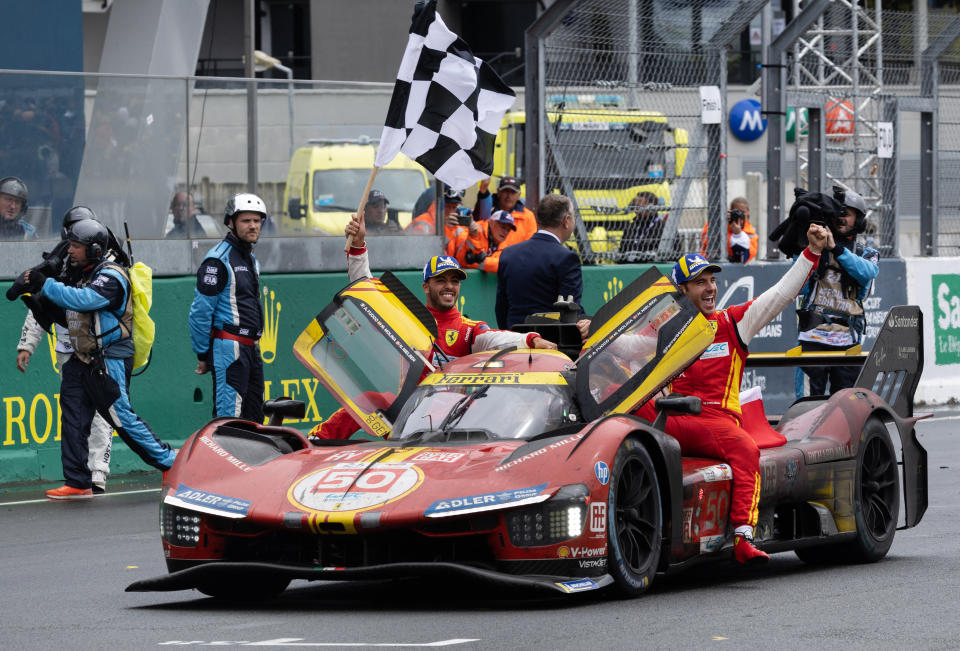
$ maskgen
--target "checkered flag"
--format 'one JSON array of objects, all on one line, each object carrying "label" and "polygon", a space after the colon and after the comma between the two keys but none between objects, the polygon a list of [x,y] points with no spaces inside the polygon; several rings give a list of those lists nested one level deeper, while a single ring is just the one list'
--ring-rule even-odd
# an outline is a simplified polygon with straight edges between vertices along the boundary
[{"label": "checkered flag", "polygon": [[436,10],[436,0],[430,0],[414,16],[406,49],[401,63],[375,163],[377,167],[384,167],[400,152],[419,163],[452,188],[462,190],[491,175],[495,138],[504,114],[513,104],[516,95],[499,77],[487,63],[474,56],[466,43],[446,27]]}]

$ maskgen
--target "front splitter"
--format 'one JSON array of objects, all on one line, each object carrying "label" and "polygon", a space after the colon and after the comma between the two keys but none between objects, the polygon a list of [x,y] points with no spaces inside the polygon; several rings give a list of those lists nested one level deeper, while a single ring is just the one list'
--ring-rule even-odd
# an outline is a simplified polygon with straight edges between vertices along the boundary
[{"label": "front splitter", "polygon": [[613,579],[607,574],[595,577],[569,577],[537,575],[512,575],[477,567],[444,562],[428,563],[395,563],[358,568],[310,567],[269,563],[247,562],[209,562],[168,574],[134,582],[126,588],[126,592],[173,591],[197,588],[206,580],[240,576],[249,577],[267,575],[278,578],[333,581],[368,580],[428,577],[462,577],[501,587],[525,588],[552,593],[559,592],[568,594],[595,590],[612,585]]}]

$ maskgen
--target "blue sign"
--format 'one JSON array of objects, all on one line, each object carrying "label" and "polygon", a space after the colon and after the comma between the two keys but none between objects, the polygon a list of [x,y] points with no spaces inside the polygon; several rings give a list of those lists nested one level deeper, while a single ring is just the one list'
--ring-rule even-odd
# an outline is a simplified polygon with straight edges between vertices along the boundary
[{"label": "blue sign", "polygon": [[218,495],[179,484],[174,497],[181,502],[187,505],[193,505],[207,511],[217,511],[236,516],[245,516],[251,505],[249,501],[227,496]]},{"label": "blue sign", "polygon": [[540,495],[548,484],[544,483],[539,485],[521,489],[515,489],[493,493],[482,494],[435,501],[424,511],[425,515],[468,510],[482,510],[496,507],[503,504],[526,500]]},{"label": "blue sign", "polygon": [[760,102],[752,99],[743,99],[735,104],[730,110],[729,117],[729,124],[731,132],[737,139],[747,142],[753,141],[761,137],[766,130],[767,122],[762,116]]},{"label": "blue sign", "polygon": [[585,591],[597,589],[600,587],[598,583],[588,578],[555,583],[566,592],[569,593]]},{"label": "blue sign", "polygon": [[595,464],[594,469],[595,475],[601,485],[606,485],[610,478],[610,473],[608,465],[604,461],[599,461]]}]

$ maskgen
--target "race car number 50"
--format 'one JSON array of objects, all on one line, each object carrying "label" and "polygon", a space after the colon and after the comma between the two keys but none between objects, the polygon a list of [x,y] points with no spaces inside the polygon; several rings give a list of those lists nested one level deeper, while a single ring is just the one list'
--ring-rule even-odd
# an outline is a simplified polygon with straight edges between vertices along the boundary
[{"label": "race car number 50", "polygon": [[422,482],[422,473],[415,465],[407,463],[379,463],[372,466],[362,463],[341,463],[321,470],[301,478],[291,489],[290,496],[297,504],[309,509],[321,511],[349,511],[366,509],[398,498],[414,490]]}]

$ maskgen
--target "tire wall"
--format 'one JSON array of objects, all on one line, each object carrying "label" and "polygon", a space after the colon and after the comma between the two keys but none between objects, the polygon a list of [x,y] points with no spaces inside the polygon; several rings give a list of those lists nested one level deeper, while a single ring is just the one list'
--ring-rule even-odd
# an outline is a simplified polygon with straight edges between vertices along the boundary
[{"label": "tire wall", "polygon": [[[8,347],[0,367],[0,488],[11,483],[60,480],[59,375],[53,364],[51,336],[41,340],[25,375],[15,368],[16,349],[26,309],[21,302],[0,303],[0,338]],[[133,408],[163,440],[177,447],[212,416],[212,389],[210,376],[195,375],[196,357],[190,347],[186,316],[194,293],[195,277],[155,278],[151,314],[157,326],[152,362],[144,374],[131,380],[130,392]],[[272,274],[261,277],[267,330],[261,342],[267,398],[286,396],[306,402],[306,418],[289,424],[306,431],[331,414],[338,406],[291,354],[293,342],[306,325],[348,281],[345,272],[322,274]],[[727,265],[718,278],[721,305],[730,305],[754,298],[780,278],[789,263],[779,262],[741,266]],[[601,265],[584,267],[583,307],[589,315],[646,269],[648,265]],[[875,333],[890,306],[907,302],[905,266],[903,260],[881,260],[880,286],[868,300],[868,327]],[[459,306],[464,315],[495,325],[496,277],[472,270],[462,287]],[[781,413],[794,397],[793,369],[759,370],[747,369],[742,388],[761,384],[768,412]],[[763,352],[783,351],[796,345],[796,326],[793,311],[788,309],[752,342],[751,350]],[[149,469],[115,436],[111,472],[115,474]],[[420,271],[394,272],[418,296],[422,295]],[[4,293],[11,283],[2,282],[0,288]],[[661,271],[668,272],[671,265],[660,265]],[[873,342],[869,332],[865,348]]]}]

